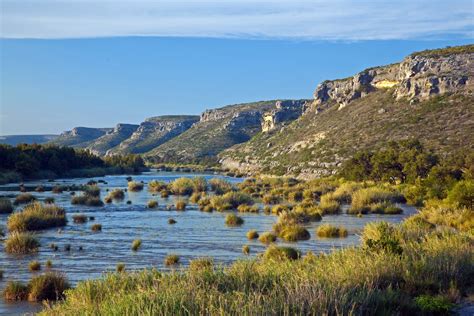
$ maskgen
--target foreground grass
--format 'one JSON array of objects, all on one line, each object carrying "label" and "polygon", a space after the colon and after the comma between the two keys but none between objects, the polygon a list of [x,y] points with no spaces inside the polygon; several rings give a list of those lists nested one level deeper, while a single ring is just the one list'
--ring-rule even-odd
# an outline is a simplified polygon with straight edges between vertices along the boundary
[{"label": "foreground grass", "polygon": [[[421,228],[408,229],[389,225],[390,229],[373,225],[367,233],[365,246],[340,250],[327,255],[314,255],[310,253],[299,259],[296,250],[273,247],[263,259],[239,261],[229,266],[201,265],[177,272],[164,273],[154,270],[146,270],[141,272],[108,274],[103,279],[80,282],[76,289],[66,292],[66,300],[58,305],[44,311],[42,315],[110,315],[117,314],[142,315],[147,314],[172,315],[207,314],[212,315],[235,314],[334,314],[341,313],[370,315],[383,314],[407,314],[420,312],[420,306],[416,304],[420,296],[445,295],[449,293],[457,299],[468,291],[469,283],[474,275],[474,256],[472,236],[465,233],[456,233],[442,229],[426,231]],[[393,251],[389,243],[396,243],[401,251]]]}]

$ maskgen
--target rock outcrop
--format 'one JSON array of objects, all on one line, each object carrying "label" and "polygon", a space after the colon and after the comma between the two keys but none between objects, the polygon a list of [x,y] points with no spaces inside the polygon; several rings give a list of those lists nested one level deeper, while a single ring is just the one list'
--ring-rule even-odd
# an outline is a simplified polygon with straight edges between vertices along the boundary
[{"label": "rock outcrop", "polygon": [[87,147],[88,143],[95,140],[104,135],[108,132],[112,130],[112,128],[97,128],[79,127],[75,127],[70,131],[62,132],[58,137],[54,139],[51,143],[62,146],[81,147]]},{"label": "rock outcrop", "polygon": [[274,129],[279,125],[286,122],[290,122],[296,119],[301,116],[309,102],[305,100],[287,100],[283,101],[277,101],[275,104],[275,108],[270,111],[263,114],[262,121],[262,131],[266,132],[270,131]]},{"label": "rock outcrop", "polygon": [[159,116],[149,118],[142,122],[131,135],[117,146],[107,151],[106,155],[119,154],[123,154],[134,153],[132,154],[144,153],[151,150],[169,140],[183,133],[199,120],[199,116],[177,116]]},{"label": "rock outcrop", "polygon": [[418,53],[413,54],[404,59],[401,63],[367,69],[350,78],[325,81],[318,86],[314,93],[314,108],[319,111],[330,105],[331,101],[335,102],[341,109],[356,99],[364,97],[373,92],[380,89],[393,89],[393,95],[396,99],[407,98],[412,102],[423,101],[435,95],[440,95],[448,93],[472,93],[474,86],[474,51],[466,48],[465,52],[453,54],[448,53],[440,54]]},{"label": "rock outcrop", "polygon": [[89,145],[86,148],[95,154],[100,156],[105,155],[108,150],[117,146],[122,142],[130,137],[137,129],[139,125],[131,124],[127,124],[119,123],[113,129],[109,131],[104,135],[96,139]]}]

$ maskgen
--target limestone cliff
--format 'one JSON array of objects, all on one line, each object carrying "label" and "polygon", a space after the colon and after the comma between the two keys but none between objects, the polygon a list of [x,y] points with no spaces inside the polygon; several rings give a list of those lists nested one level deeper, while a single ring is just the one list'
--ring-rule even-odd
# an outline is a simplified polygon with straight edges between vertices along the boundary
[{"label": "limestone cliff", "polygon": [[95,154],[100,156],[105,155],[107,151],[116,146],[131,136],[133,132],[135,132],[139,125],[131,124],[126,124],[120,123],[115,126],[115,128],[109,131],[104,135],[96,139],[89,144],[86,148]]}]

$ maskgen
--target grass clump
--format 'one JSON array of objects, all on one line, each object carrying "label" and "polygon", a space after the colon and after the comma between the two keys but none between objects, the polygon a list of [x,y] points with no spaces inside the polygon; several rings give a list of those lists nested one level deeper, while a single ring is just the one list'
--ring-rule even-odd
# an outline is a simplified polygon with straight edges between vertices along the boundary
[{"label": "grass clump", "polygon": [[168,224],[172,225],[177,223],[177,221],[172,218],[171,218],[169,219],[168,220]]},{"label": "grass clump", "polygon": [[255,205],[242,204],[237,207],[238,212],[245,213],[258,213],[259,211],[259,207],[256,205]]},{"label": "grass clump", "polygon": [[451,303],[448,298],[438,295],[439,296],[425,295],[421,295],[415,298],[415,303],[424,313],[438,315],[449,315],[451,310],[455,307],[455,304]]},{"label": "grass clump", "polygon": [[166,183],[162,181],[154,180],[148,183],[148,189],[150,192],[154,192],[157,193],[167,189],[168,187],[167,183]]},{"label": "grass clump", "polygon": [[277,237],[274,233],[270,232],[265,232],[261,234],[258,239],[259,241],[265,244],[269,244],[275,242],[277,238]]},{"label": "grass clump", "polygon": [[316,233],[318,237],[332,238],[343,237],[347,237],[348,233],[347,229],[342,226],[334,226],[330,224],[323,224],[317,228]]},{"label": "grass clump", "polygon": [[175,180],[170,184],[171,191],[175,194],[184,196],[185,195],[191,195],[194,191],[194,183],[192,179],[183,177]]},{"label": "grass clump", "polygon": [[[71,204],[76,205],[96,206],[98,207],[103,206],[104,203],[103,203],[99,197],[92,196],[86,195],[88,194],[83,194],[81,195],[77,195],[73,196],[71,200]],[[107,200],[110,201],[109,197]]]},{"label": "grass clump", "polygon": [[248,195],[244,193],[239,192],[235,192],[231,191],[233,192],[228,192],[223,195],[213,196],[210,201],[210,204],[215,210],[220,211],[235,209],[240,205],[253,205],[253,199]]},{"label": "grass clump", "polygon": [[294,242],[304,240],[308,240],[312,237],[311,236],[308,230],[300,225],[294,224],[292,225],[283,226],[279,232],[278,231],[278,236],[289,242]]},{"label": "grass clump", "polygon": [[158,205],[158,201],[154,200],[149,200],[147,203],[147,207],[151,209],[156,208]]},{"label": "grass clump", "polygon": [[229,192],[233,191],[234,189],[233,185],[229,182],[223,179],[218,178],[214,178],[208,181],[211,188],[212,192],[213,190],[216,195],[222,195]]},{"label": "grass clump", "polygon": [[251,230],[249,231],[248,231],[246,235],[249,240],[255,239],[259,238],[259,235],[257,231],[255,230]]},{"label": "grass clump", "polygon": [[175,254],[171,254],[165,257],[164,263],[166,266],[170,266],[178,264],[180,260],[179,256]]},{"label": "grass clump", "polygon": [[129,181],[127,187],[128,185],[128,190],[132,192],[137,192],[143,190],[144,186],[144,184],[140,182],[133,181]]},{"label": "grass clump", "polygon": [[138,251],[142,244],[142,243],[141,239],[135,239],[132,243],[131,249],[134,251]]},{"label": "grass clump", "polygon": [[41,269],[41,265],[39,261],[35,260],[33,261],[31,261],[28,265],[29,270],[33,272],[35,271],[39,271]]},{"label": "grass clump", "polygon": [[399,214],[403,213],[403,210],[392,203],[390,202],[378,202],[380,203],[375,203],[370,205],[369,207],[370,211],[368,212],[375,214],[386,214],[388,215]]},{"label": "grass clump", "polygon": [[28,296],[28,286],[20,282],[16,281],[8,281],[3,291],[3,296],[6,301],[19,301],[26,300]]},{"label": "grass clump", "polygon": [[189,270],[190,272],[203,271],[209,271],[213,269],[214,265],[214,261],[212,258],[208,258],[204,257],[205,258],[199,258],[192,260],[190,260],[189,265]]},{"label": "grass clump", "polygon": [[360,213],[364,214],[371,211],[371,205],[378,203],[390,202],[394,203],[401,202],[405,201],[402,195],[396,192],[388,190],[383,188],[375,187],[370,187],[353,192],[351,205],[347,213],[356,214]]},{"label": "grass clump", "polygon": [[97,224],[93,224],[91,227],[91,230],[94,232],[98,232],[102,231],[102,225],[98,223],[95,223]]},{"label": "grass clump", "polygon": [[263,255],[264,259],[271,260],[281,261],[282,260],[295,260],[300,258],[301,257],[301,253],[297,250],[291,247],[284,247],[280,246],[270,245],[267,249]]},{"label": "grass clump", "polygon": [[5,252],[12,254],[26,254],[38,251],[40,244],[39,242],[33,234],[26,232],[12,232],[9,236],[5,243]]},{"label": "grass clump", "polygon": [[0,214],[9,214],[13,212],[13,206],[10,200],[6,198],[0,198]]},{"label": "grass clump", "polygon": [[51,267],[52,269],[53,264],[51,260],[47,260],[45,264],[46,268],[50,269]]},{"label": "grass clump", "polygon": [[123,263],[118,263],[116,266],[116,272],[119,272],[120,273],[125,271],[125,264]]},{"label": "grass clump", "polygon": [[250,252],[250,247],[248,245],[244,245],[242,248],[242,252],[246,255],[248,255]]},{"label": "grass clump", "polygon": [[50,204],[44,204],[37,202],[25,206],[25,207],[22,211],[11,215],[8,219],[7,226],[10,231],[30,231],[46,229],[48,228],[65,226],[67,221],[64,209],[58,206]]},{"label": "grass clump", "polygon": [[235,226],[239,226],[243,224],[244,222],[244,220],[240,217],[234,214],[228,214],[225,219],[225,224],[228,226],[234,227]]},{"label": "grass clump", "polygon": [[109,192],[107,196],[111,199],[114,200],[123,200],[125,197],[125,192],[121,189],[116,188],[116,189],[113,190]]},{"label": "grass clump", "polygon": [[21,193],[15,198],[14,205],[17,205],[30,203],[36,200],[36,197],[33,195],[29,193]]},{"label": "grass clump", "polygon": [[337,200],[332,192],[325,194],[321,196],[319,207],[320,210],[322,215],[329,214],[336,214],[340,213],[341,209],[341,206],[339,201]]},{"label": "grass clump", "polygon": [[31,279],[28,285],[29,290],[28,299],[30,301],[41,301],[45,300],[52,301],[58,300],[64,298],[64,291],[70,288],[70,286],[65,276],[59,273],[55,272],[46,272],[45,274],[34,277]]},{"label": "grass clump", "polygon": [[83,224],[87,222],[88,221],[88,217],[84,214],[76,214],[72,216],[73,220],[73,222],[79,224]]},{"label": "grass clump", "polygon": [[177,210],[181,211],[185,211],[187,205],[185,201],[181,199],[180,199],[176,201],[175,206]]}]

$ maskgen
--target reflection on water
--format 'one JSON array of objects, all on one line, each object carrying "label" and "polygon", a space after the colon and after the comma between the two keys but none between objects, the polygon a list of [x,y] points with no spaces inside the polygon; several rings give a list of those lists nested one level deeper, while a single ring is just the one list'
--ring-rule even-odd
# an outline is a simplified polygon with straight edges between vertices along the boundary
[{"label": "reflection on water", "polygon": [[[117,263],[122,262],[126,264],[126,269],[131,270],[152,267],[167,269],[163,263],[165,256],[171,253],[179,255],[182,266],[186,266],[190,260],[197,257],[210,256],[218,263],[228,263],[243,257],[242,248],[244,244],[250,245],[252,257],[265,250],[265,246],[257,241],[247,241],[246,232],[251,229],[261,232],[270,230],[276,219],[274,215],[254,214],[240,214],[246,222],[240,227],[226,228],[224,221],[226,213],[205,213],[198,210],[196,205],[189,205],[184,212],[166,210],[166,206],[174,203],[174,196],[164,199],[158,196],[152,196],[146,189],[140,192],[126,192],[125,200],[100,207],[93,207],[70,205],[70,192],[55,194],[51,192],[32,193],[41,200],[47,197],[54,197],[57,203],[66,209],[69,221],[67,226],[61,229],[51,229],[39,232],[38,237],[42,246],[38,253],[29,255],[10,255],[0,252],[0,267],[4,272],[4,278],[0,283],[1,289],[8,280],[28,281],[34,274],[28,271],[28,263],[32,260],[39,260],[43,265],[48,260],[53,261],[53,269],[64,272],[73,285],[83,279],[96,278],[106,271],[113,271]],[[314,252],[327,251],[336,248],[358,244],[360,231],[367,222],[381,220],[397,222],[416,211],[413,207],[403,206],[404,214],[387,216],[373,215],[366,215],[360,218],[344,214],[324,217],[321,222],[308,225],[312,238],[292,245],[305,252],[310,250]],[[314,229],[322,223],[343,225],[351,232],[347,239],[322,239],[315,236]],[[133,176],[133,180],[147,182],[154,180],[171,181],[182,176],[193,177],[199,174],[190,174],[159,172],[149,172],[138,176]],[[120,188],[124,190],[127,186],[126,175],[95,178],[93,180],[105,180],[107,184],[99,183],[104,198],[107,189]],[[40,305],[25,303],[8,304],[0,302],[0,313],[12,314],[38,310]],[[84,224],[76,224],[72,222],[72,215],[82,213],[96,218]],[[89,179],[56,180],[54,184],[85,184]],[[142,240],[142,248],[135,253],[130,249],[132,241],[138,238]],[[160,205],[152,210],[144,207],[149,199],[156,199]],[[102,223],[102,232],[95,233],[91,232],[91,226],[95,223]],[[0,185],[0,195],[14,196],[20,192],[3,191]],[[44,181],[33,181],[26,185],[54,185]],[[0,215],[0,225],[5,227],[8,215]],[[54,242],[60,249],[55,252],[47,246]],[[240,182],[242,179],[223,177],[232,182]],[[168,224],[168,218],[173,218],[178,222],[173,225]],[[65,251],[64,247],[71,244],[71,251]],[[209,179],[216,175],[201,174]],[[133,201],[131,205],[126,204],[127,200]],[[278,241],[279,244],[289,244]]]}]

